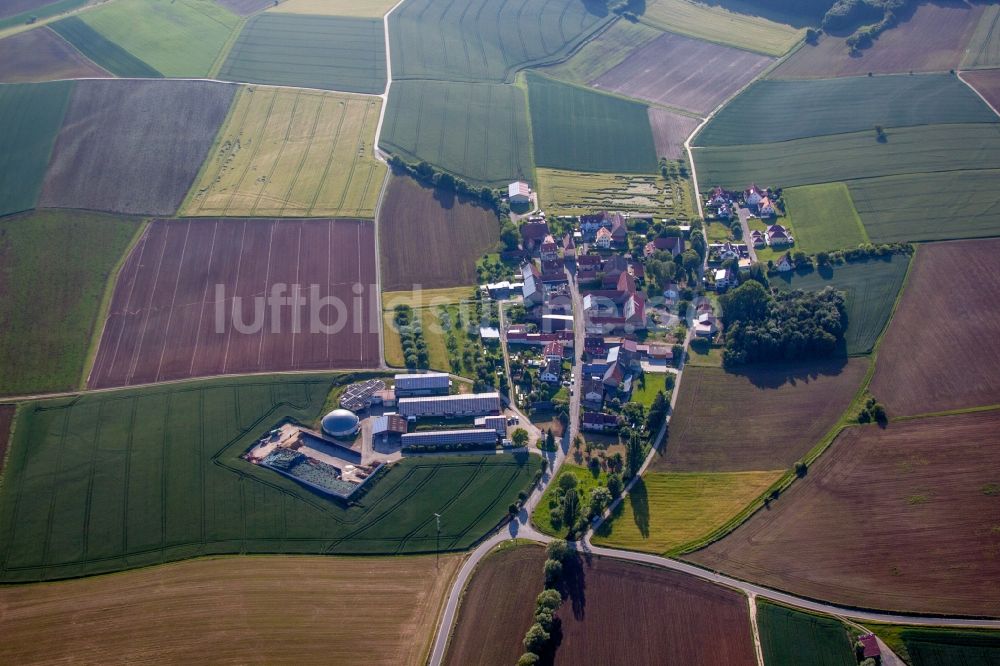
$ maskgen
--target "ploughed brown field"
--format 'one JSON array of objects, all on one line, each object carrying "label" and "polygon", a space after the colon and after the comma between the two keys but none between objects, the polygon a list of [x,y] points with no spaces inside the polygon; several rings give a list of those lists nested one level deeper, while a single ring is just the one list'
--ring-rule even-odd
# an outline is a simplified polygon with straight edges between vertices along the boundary
[{"label": "ploughed brown field", "polygon": [[664,451],[654,460],[653,471],[746,471],[788,469],[815,445],[841,417],[858,391],[868,368],[868,358],[850,358],[786,365],[749,366],[734,373],[715,368],[691,366],[686,369]]},{"label": "ploughed brown field", "polygon": [[747,600],[741,593],[676,572],[611,558],[595,557],[569,569],[569,594],[557,614],[561,622],[561,639],[555,652],[554,664],[570,666],[581,664],[725,664],[729,666],[754,666],[756,661],[752,639]]},{"label": "ploughed brown field", "polygon": [[453,666],[475,664],[479,666],[508,666],[515,663],[524,650],[522,639],[532,623],[536,597],[543,589],[542,567],[546,558],[545,549],[537,545],[525,545],[514,547],[506,547],[489,555],[478,564],[464,591],[444,663]]},{"label": "ploughed brown field", "polygon": [[111,654],[118,663],[349,664],[378,664],[392,666],[425,662],[443,601],[464,557],[444,554],[437,563],[434,556],[381,558],[274,556],[203,559],[121,573],[60,582],[0,587],[0,663],[105,663]]},{"label": "ploughed brown field", "polygon": [[[210,375],[264,371],[368,368],[378,366],[379,352],[373,224],[369,221],[328,220],[198,219],[154,220],[128,258],[119,276],[89,383],[92,388],[118,386]],[[279,305],[271,296],[290,297],[298,284],[303,302],[297,324],[290,304]],[[286,285],[284,291],[275,292],[275,285]],[[314,299],[332,299],[330,306]]]},{"label": "ploughed brown field", "polygon": [[1000,69],[992,69],[990,70],[981,70],[967,71],[962,73],[962,78],[972,85],[995,109],[1000,109]]},{"label": "ploughed brown field", "polygon": [[5,0],[0,5],[0,18],[12,16],[35,9],[39,8],[47,4],[50,4],[56,0]]},{"label": "ploughed brown field", "polygon": [[237,88],[234,84],[199,81],[160,80],[109,80],[79,81],[75,83],[63,124],[53,149],[38,207],[69,208],[146,215],[173,215],[194,181],[226,116]]},{"label": "ploughed brown field", "polygon": [[499,240],[499,222],[493,212],[468,199],[423,186],[411,177],[393,175],[389,184],[379,214],[379,229],[383,291],[409,291],[417,284],[428,290],[477,284],[476,260],[494,249]]},{"label": "ploughed brown field", "polygon": [[815,78],[864,75],[868,73],[946,72],[959,66],[968,42],[983,11],[983,5],[954,2],[930,2],[920,4],[908,18],[904,17],[898,25],[882,33],[870,48],[861,51],[861,55],[852,57],[843,36],[823,36],[815,46],[806,44],[769,74],[769,78]]},{"label": "ploughed brown field", "polygon": [[921,414],[1000,403],[1000,273],[996,270],[1000,238],[922,245],[918,250],[899,305],[880,347],[870,390],[886,407],[890,417]]},{"label": "ploughed brown field", "polygon": [[648,114],[658,157],[666,157],[670,159],[678,159],[684,156],[684,142],[699,123],[698,119],[682,115],[657,107],[649,107]]},{"label": "ploughed brown field", "polygon": [[2,473],[12,425],[16,409],[16,405],[0,405],[0,473]]},{"label": "ploughed brown field", "polygon": [[67,42],[51,30],[43,27],[16,34],[0,41],[0,81],[8,83],[45,81],[78,78],[103,78],[112,76],[83,56]]},{"label": "ploughed brown field", "polygon": [[594,87],[657,103],[706,114],[738,90],[772,62],[772,58],[671,33],[665,33],[635,51],[621,63],[591,82]]},{"label": "ploughed brown field", "polygon": [[1000,452],[1000,410],[891,423],[885,430],[873,425],[846,429],[803,479],[727,537],[686,557],[697,563],[737,577],[802,595],[850,606],[919,613],[1000,616],[1000,597],[988,592],[990,581],[1000,580],[1000,468],[995,464]]}]

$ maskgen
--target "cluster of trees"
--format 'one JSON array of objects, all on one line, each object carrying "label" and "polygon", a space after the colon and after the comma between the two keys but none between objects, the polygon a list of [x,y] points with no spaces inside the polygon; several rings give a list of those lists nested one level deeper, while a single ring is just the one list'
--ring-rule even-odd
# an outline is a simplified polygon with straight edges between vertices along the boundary
[{"label": "cluster of trees", "polygon": [[828,287],[818,292],[782,291],[775,296],[757,281],[748,281],[720,298],[726,330],[726,342],[722,362],[728,367],[763,361],[788,360],[822,357],[833,354],[842,340],[846,326],[846,311],[842,294]]},{"label": "cluster of trees", "polygon": [[616,472],[612,472],[608,475],[606,485],[593,488],[588,497],[582,497],[578,488],[579,482],[576,476],[569,472],[563,472],[558,478],[556,488],[556,498],[550,501],[550,519],[555,530],[565,529],[570,536],[585,532],[591,521],[602,515],[613,500],[622,492],[623,484],[622,476]]},{"label": "cluster of trees", "polygon": [[[791,258],[796,268],[808,270],[818,266],[823,267],[853,262],[864,261],[875,258],[885,258],[895,254],[911,254],[913,250],[912,244],[904,243],[894,243],[880,244],[864,243],[854,248],[830,252],[822,251],[817,253],[814,258],[801,251],[795,251],[791,253]],[[775,268],[773,259],[767,261],[768,272],[774,272]],[[761,282],[766,285],[766,278]]]},{"label": "cluster of trees", "polygon": [[499,214],[505,214],[509,212],[507,204],[502,201],[502,193],[489,187],[476,188],[469,185],[464,179],[457,178],[450,173],[436,168],[425,161],[414,164],[410,164],[397,155],[392,155],[388,162],[394,172],[407,174],[424,183],[449,192],[478,199],[485,206],[494,210]]},{"label": "cluster of trees", "polygon": [[575,555],[565,540],[554,540],[547,545],[547,559],[543,565],[544,581],[544,590],[537,596],[533,623],[526,632],[523,642],[526,652],[518,659],[517,666],[533,666],[539,663],[541,654],[546,653],[551,647],[552,634],[559,620],[555,615],[562,603],[562,596],[558,588],[562,581],[564,563]]},{"label": "cluster of trees", "polygon": [[914,0],[837,0],[825,14],[822,25],[826,31],[848,30],[860,25],[845,41],[853,52],[870,47],[875,39],[883,32],[895,26],[899,21],[898,14],[915,4]]},{"label": "cluster of trees", "polygon": [[857,418],[858,422],[863,424],[868,423],[875,422],[884,427],[887,425],[888,421],[887,413],[884,406],[873,397],[869,397],[863,407],[860,411]]},{"label": "cluster of trees", "polygon": [[412,308],[407,305],[397,305],[394,310],[394,315],[393,319],[396,329],[399,333],[406,367],[411,369],[428,367],[428,350],[423,334],[421,321],[414,317]]}]

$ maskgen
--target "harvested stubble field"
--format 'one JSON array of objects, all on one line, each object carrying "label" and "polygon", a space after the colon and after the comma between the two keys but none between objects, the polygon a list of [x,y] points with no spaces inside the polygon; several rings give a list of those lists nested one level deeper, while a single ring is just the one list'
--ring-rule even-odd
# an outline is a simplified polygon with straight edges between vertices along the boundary
[{"label": "harvested stubble field", "polygon": [[1000,6],[992,4],[985,7],[982,15],[971,38],[968,43],[965,56],[962,62],[962,68],[995,67],[1000,66]]},{"label": "harvested stubble field", "polygon": [[838,420],[854,398],[868,369],[868,358],[852,358],[784,365],[749,366],[735,373],[708,367],[691,367],[685,373],[664,452],[656,457],[651,469],[655,471],[740,471],[788,469],[817,443]]},{"label": "harvested stubble field", "polygon": [[542,167],[590,172],[625,173],[656,173],[657,157],[647,109],[643,104],[529,73],[527,79],[535,163]]},{"label": "harvested stubble field", "polygon": [[965,123],[992,123],[997,121],[996,115],[957,76],[946,74],[899,75],[794,81],[763,80],[755,83],[723,108],[699,134],[696,143],[700,146],[731,145],[745,144],[749,137],[755,143],[769,143],[827,135],[871,131],[877,124],[889,128],[934,124]]},{"label": "harvested stubble field", "polygon": [[392,665],[422,663],[428,652],[442,602],[463,558],[448,554],[436,562],[435,557],[355,558],[284,556],[203,559],[149,568],[123,574],[39,585],[0,587],[0,608],[3,612],[4,640],[0,648],[0,661],[7,663],[33,663],[66,661],[103,662],[110,653],[123,662],[226,663],[356,663]]},{"label": "harvested stubble field", "polygon": [[634,22],[619,18],[586,42],[565,61],[540,69],[545,74],[561,80],[582,84],[598,77],[624,60],[638,48],[661,35],[661,31],[639,22]]},{"label": "harvested stubble field", "polygon": [[162,73],[115,43],[109,40],[77,16],[69,16],[48,26],[81,53],[89,59],[116,76],[128,78],[162,78]]},{"label": "harvested stubble field", "polygon": [[658,157],[665,157],[669,159],[679,159],[686,156],[684,149],[684,143],[699,124],[699,119],[683,115],[658,107],[649,107],[648,112],[649,120]]},{"label": "harvested stubble field", "polygon": [[[870,238],[875,242],[931,241],[994,236],[1000,233],[1000,193],[995,186],[1000,178],[1000,170],[983,169],[972,171],[964,170],[935,173],[911,174],[859,180],[848,183],[850,193]],[[942,217],[939,210],[948,210],[948,216]]]},{"label": "harvested stubble field", "polygon": [[373,144],[381,103],[378,98],[316,91],[253,86],[242,88],[227,121],[216,139],[211,155],[181,210],[188,216],[332,216],[373,218],[380,188],[385,178],[386,167],[375,159]]},{"label": "harvested stubble field", "polygon": [[538,196],[543,207],[554,214],[579,215],[602,209],[626,211],[664,215],[681,220],[694,217],[693,204],[693,195],[688,179],[673,178],[668,181],[658,175],[619,175],[607,173],[587,173],[539,168],[536,172]]},{"label": "harvested stubble field", "polygon": [[[886,129],[887,140],[879,142],[874,129],[870,131],[753,145],[695,148],[693,152],[698,168],[700,182],[736,189],[746,188],[747,183],[775,183],[786,187],[896,175],[1000,168],[1000,122],[974,124],[950,124]],[[823,155],[825,159],[817,160],[815,155]]]},{"label": "harvested stubble field", "polygon": [[16,405],[9,404],[9,405],[0,404],[0,474],[2,474],[8,448],[9,438],[16,410]]},{"label": "harvested stubble field", "polygon": [[905,279],[910,257],[903,255],[894,255],[887,258],[837,265],[830,269],[817,270],[803,274],[798,272],[782,273],[771,278],[771,286],[777,289],[799,289],[811,291],[818,291],[828,286],[845,294],[848,327],[845,334],[847,354],[865,354],[871,351],[890,318],[894,304]]},{"label": "harvested stubble field", "polygon": [[1000,452],[1000,412],[994,411],[891,423],[886,430],[874,425],[844,430],[827,453],[809,468],[808,475],[722,540],[688,556],[693,562],[737,577],[805,596],[848,606],[928,614],[995,616],[1000,612],[1000,599],[983,591],[983,583],[1000,577],[1000,561],[997,557],[1000,473],[992,462]]},{"label": "harvested stubble field", "polygon": [[764,661],[767,666],[798,666],[805,663],[815,666],[857,666],[857,661],[847,629],[842,622],[831,617],[797,611],[787,607],[757,599],[757,618]]},{"label": "harvested stubble field", "polygon": [[979,240],[922,245],[918,251],[902,298],[880,348],[870,391],[886,405],[890,416],[911,415],[1000,403],[1000,308],[996,305],[1000,290],[1000,277],[996,269],[996,253],[1000,251],[1000,239]]},{"label": "harvested stubble field", "polygon": [[824,184],[784,189],[782,195],[785,202],[787,215],[794,221],[796,247],[810,254],[853,248],[870,240],[856,210],[847,187],[844,183],[828,183]]},{"label": "harvested stubble field", "polygon": [[[154,221],[132,252],[120,273],[88,385],[93,389],[202,376],[253,372],[377,367],[379,360],[378,320],[373,312],[376,286],[374,229],[371,222],[351,220],[178,219]],[[280,295],[290,296],[297,286],[305,305],[299,310],[298,331],[291,307],[268,306],[255,302],[255,297],[270,297],[276,285],[287,287]],[[322,309],[315,299],[332,298],[334,304]]]},{"label": "harvested stubble field", "polygon": [[350,17],[361,17],[380,18],[399,1],[397,0],[283,0],[275,6],[273,0],[251,0],[249,1],[264,3],[271,7],[270,12],[315,15],[326,15]]},{"label": "harvested stubble field", "polygon": [[449,643],[444,663],[453,666],[476,664],[480,666],[510,666],[525,651],[522,642],[524,633],[532,623],[536,597],[543,589],[542,566],[546,558],[545,550],[536,543],[519,545],[503,544],[483,559],[478,565],[465,588]]},{"label": "harvested stubble field", "polygon": [[0,135],[0,216],[35,207],[54,145],[65,115],[73,85],[69,82],[55,82],[35,85],[17,84],[0,86],[0,125],[4,130]]},{"label": "harvested stubble field", "polygon": [[633,488],[623,503],[618,505],[610,520],[602,524],[593,538],[596,545],[663,554],[707,536],[756,499],[783,474],[783,470],[716,473],[647,473]]},{"label": "harvested stubble field", "polygon": [[219,58],[232,33],[240,26],[240,18],[212,0],[117,0],[106,5],[81,14],[79,18],[108,41],[119,46],[132,55],[168,77],[206,77]]},{"label": "harvested stubble field", "polygon": [[705,115],[751,80],[774,60],[768,57],[670,33],[665,33],[636,51],[620,64],[589,83],[595,87],[660,104],[681,108]]},{"label": "harvested stubble field", "polygon": [[561,621],[561,639],[555,651],[553,664],[620,663],[623,655],[628,655],[628,662],[639,664],[726,664],[732,666],[752,666],[756,664],[746,599],[742,594],[680,573],[610,558],[595,557],[567,566],[567,596],[556,615]]},{"label": "harvested stubble field", "polygon": [[381,140],[382,147],[413,162],[424,161],[455,174],[475,184],[499,186],[531,173],[534,167],[532,160],[526,98],[523,89],[515,85],[403,80],[392,82]]},{"label": "harvested stubble field", "polygon": [[409,177],[394,175],[389,183],[381,209],[379,236],[382,273],[382,288],[386,291],[410,291],[418,284],[426,290],[477,284],[476,261],[499,243],[499,225],[495,213],[471,200],[425,186]]},{"label": "harvested stubble field", "polygon": [[0,219],[0,330],[0,394],[17,395],[78,388],[86,365],[91,342],[100,332],[102,302],[113,274],[140,226],[140,221],[90,213],[46,210]]},{"label": "harvested stubble field", "polygon": [[[411,458],[396,463],[348,507],[238,456],[284,418],[312,424],[320,417],[333,385],[373,376],[357,374],[336,376],[244,377],[162,385],[143,389],[90,393],[77,397],[25,404],[19,413],[0,496],[0,582],[28,582],[109,572],[213,554],[400,554],[468,548],[505,518],[509,504],[529,485],[540,464],[536,456],[511,455]],[[440,542],[436,536],[434,512],[442,515]]]},{"label": "harvested stubble field", "polygon": [[63,125],[55,144],[39,202],[42,207],[99,210],[130,214],[173,215],[193,183],[230,108],[237,86],[228,84],[194,81],[107,81],[80,81],[75,84]]},{"label": "harvested stubble field", "polygon": [[0,40],[0,82],[32,82],[79,78],[93,78],[110,77],[108,73],[87,59],[53,31],[44,27],[25,32]]},{"label": "harvested stubble field", "polygon": [[219,77],[226,80],[372,94],[383,94],[387,82],[385,44],[382,20],[364,18],[263,13],[252,18],[240,34],[221,69]]},{"label": "harvested stubble field", "polygon": [[439,80],[513,82],[515,72],[528,66],[553,63],[564,59],[592,34],[615,18],[600,2],[522,2],[518,0],[471,0],[461,3],[445,3],[434,0],[408,0],[389,16],[391,51],[406,56],[393,59],[393,79],[435,79]]},{"label": "harvested stubble field", "polygon": [[[987,70],[964,72],[961,75],[963,79],[967,81],[992,105],[994,109],[1000,109],[1000,69]],[[1000,11],[1000,4],[994,7]]]},{"label": "harvested stubble field", "polygon": [[861,56],[852,56],[843,36],[822,36],[817,45],[805,45],[769,74],[769,78],[816,78],[863,75],[870,73],[945,72],[958,67],[984,8],[982,4],[953,2],[928,2],[918,5],[912,15],[900,21],[898,25],[882,33],[870,48],[861,51]]},{"label": "harvested stubble field", "polygon": [[723,3],[707,4],[689,0],[651,0],[642,16],[641,20],[664,30],[773,56],[783,55],[804,36],[804,30],[748,13],[728,10]]}]

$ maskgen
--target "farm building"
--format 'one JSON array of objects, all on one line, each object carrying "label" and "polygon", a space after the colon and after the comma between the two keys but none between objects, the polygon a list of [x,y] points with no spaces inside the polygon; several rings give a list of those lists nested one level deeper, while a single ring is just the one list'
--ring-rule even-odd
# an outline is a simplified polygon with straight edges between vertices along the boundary
[{"label": "farm building", "polygon": [[403,447],[436,446],[458,444],[474,444],[486,446],[495,446],[499,435],[494,429],[477,429],[466,429],[417,432],[404,434],[401,439]]},{"label": "farm building", "polygon": [[333,437],[351,437],[356,434],[359,428],[360,421],[356,415],[350,411],[345,409],[337,409],[324,416],[321,423],[323,432]]},{"label": "farm building", "polygon": [[516,181],[508,185],[508,198],[510,203],[514,205],[522,205],[530,203],[531,189],[528,183],[521,181]]},{"label": "farm building", "polygon": [[613,415],[596,412],[584,412],[582,420],[582,430],[601,432],[617,429],[618,426],[617,417]]},{"label": "farm building", "polygon": [[685,248],[684,238],[680,237],[666,237],[662,238],[657,238],[647,243],[644,247],[644,256],[648,258],[657,252],[669,252],[672,256],[676,256],[684,252]]},{"label": "farm building", "polygon": [[487,416],[485,417],[480,417],[475,419],[475,427],[482,429],[491,429],[500,435],[506,435],[507,423],[506,417],[502,416]]},{"label": "farm building", "polygon": [[416,396],[441,395],[447,395],[450,390],[451,381],[447,373],[430,372],[421,374],[396,374],[394,379],[396,396],[400,398]]},{"label": "farm building", "polygon": [[372,435],[375,440],[384,443],[393,438],[398,438],[407,432],[408,428],[406,420],[397,414],[392,413],[382,415],[373,417],[372,422]]},{"label": "farm building", "polygon": [[432,417],[460,417],[492,415],[497,415],[501,413],[501,405],[499,392],[486,393],[402,398],[398,400],[398,411],[400,415],[407,418]]}]

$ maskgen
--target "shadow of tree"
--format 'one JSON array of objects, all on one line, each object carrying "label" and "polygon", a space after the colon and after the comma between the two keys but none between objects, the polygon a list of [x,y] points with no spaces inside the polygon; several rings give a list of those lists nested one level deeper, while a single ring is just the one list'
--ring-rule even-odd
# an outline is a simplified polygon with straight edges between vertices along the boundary
[{"label": "shadow of tree", "polygon": [[772,363],[743,366],[731,369],[728,373],[744,377],[757,388],[776,389],[788,384],[794,385],[800,382],[807,382],[812,381],[822,376],[839,376],[848,363],[845,344],[841,344],[834,357],[815,361],[811,361],[784,363]]},{"label": "shadow of tree", "polygon": [[630,491],[629,496],[632,509],[633,519],[642,536],[645,538],[649,536],[649,509],[648,492],[643,479],[640,478]]}]

